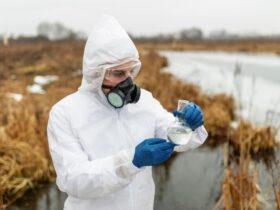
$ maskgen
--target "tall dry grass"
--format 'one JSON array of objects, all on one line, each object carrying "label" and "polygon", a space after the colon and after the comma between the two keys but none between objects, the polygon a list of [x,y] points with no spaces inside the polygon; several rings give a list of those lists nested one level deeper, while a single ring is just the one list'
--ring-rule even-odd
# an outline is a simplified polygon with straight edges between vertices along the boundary
[{"label": "tall dry grass", "polygon": [[242,40],[223,40],[225,41],[220,40],[214,41],[216,40],[204,40],[179,42],[173,41],[174,42],[157,43],[143,42],[139,42],[138,45],[141,49],[150,50],[152,49],[163,50],[190,51],[214,51],[237,52],[244,52],[261,53],[266,52],[274,53],[280,55],[280,40],[256,40],[244,39]]},{"label": "tall dry grass", "polygon": [[277,198],[277,210],[280,210],[280,189],[278,189]]},{"label": "tall dry grass", "polygon": [[[76,89],[80,80],[79,76],[74,77],[72,73],[79,68],[81,64],[82,56],[77,56],[77,53],[82,54],[83,44],[79,43],[64,44],[60,43],[39,43],[35,44],[31,43],[13,44],[5,48],[0,48],[0,115],[0,200],[3,207],[7,206],[23,195],[28,190],[45,183],[54,181],[55,175],[48,150],[46,130],[49,109],[55,102]],[[54,74],[59,75],[61,79],[52,86],[48,87],[45,95],[29,94],[26,90],[27,85],[33,84],[33,76],[38,75]],[[10,97],[8,93],[18,93],[23,95],[23,101],[17,101]]]},{"label": "tall dry grass", "polygon": [[0,210],[2,210],[4,207],[3,200],[3,196],[2,187],[0,184]]},{"label": "tall dry grass", "polygon": [[[81,69],[82,54],[84,43],[62,43],[12,44],[4,51],[0,49],[0,66],[0,78],[3,78],[0,83],[0,179],[0,194],[5,206],[9,205],[28,190],[42,183],[54,180],[55,175],[48,151],[46,131],[49,108],[57,101],[72,92],[76,91],[81,82],[81,75],[74,73],[77,69]],[[213,145],[230,140],[231,145],[237,148],[241,148],[239,141],[244,139],[239,137],[238,131],[233,130],[230,125],[234,119],[235,103],[232,97],[221,94],[210,96],[202,92],[196,84],[185,84],[173,78],[171,74],[160,72],[161,68],[167,65],[167,59],[159,56],[153,49],[147,53],[140,53],[143,67],[136,81],[142,87],[151,91],[156,98],[170,111],[177,107],[177,99],[187,99],[200,105],[204,111],[205,121],[205,126],[209,133],[207,143]],[[42,75],[49,74],[55,74],[59,76],[59,80],[45,87],[46,95],[34,95],[27,93],[26,86],[32,83],[33,76],[38,74]],[[225,192],[230,192],[235,189],[232,183],[241,183],[242,190],[253,182],[239,176],[246,176],[247,169],[245,168],[236,175],[234,172],[225,171],[228,177],[225,183]],[[266,141],[258,141],[251,151],[260,151],[267,148]],[[6,95],[11,92],[16,92],[24,95],[24,99],[18,102]],[[246,155],[242,160],[242,166],[248,164]],[[240,130],[248,130],[251,134],[255,128],[247,127]],[[263,138],[262,134],[258,134],[248,139]],[[269,140],[274,141],[272,132]]]},{"label": "tall dry grass", "polygon": [[236,153],[239,155],[241,150],[240,151],[240,146],[245,143],[250,145],[249,151],[253,158],[256,159],[262,159],[266,161],[269,161],[269,159],[273,158],[274,151],[277,146],[276,136],[276,132],[275,128],[268,126],[254,126],[250,123],[247,121],[242,120],[233,134],[230,140],[230,142],[234,148]]},{"label": "tall dry grass", "polygon": [[240,155],[238,164],[234,163],[230,165],[228,163],[228,156],[229,158],[228,149],[229,145],[226,143],[224,147],[224,179],[222,185],[222,195],[216,205],[213,209],[216,210],[220,209],[231,210],[256,210],[261,208],[257,199],[257,172],[255,164],[253,171],[250,167],[251,160],[250,151],[250,143],[249,145],[244,142],[240,143]]},{"label": "tall dry grass", "polygon": [[[222,194],[214,209],[215,210],[221,209],[232,210],[252,210],[263,209],[257,198],[258,189],[257,176],[257,162],[252,162],[252,157],[256,157],[253,159],[263,159],[264,161],[268,161],[267,156],[267,152],[269,157],[276,147],[275,134],[275,130],[268,126],[254,128],[249,122],[241,121],[238,127],[229,139],[229,142],[224,145],[224,178],[222,186]],[[277,189],[275,194],[277,206],[279,206],[279,197]],[[231,145],[230,149],[233,149],[234,155],[229,153],[229,146]],[[252,170],[252,164],[254,164],[254,168]]]},{"label": "tall dry grass", "polygon": [[29,99],[24,99],[19,102],[1,93],[0,98],[1,101],[0,108],[0,182],[4,204],[8,205],[21,196],[29,189],[36,185],[43,182],[52,181],[54,177],[54,172],[53,167],[50,161],[45,130],[48,111],[39,106]]}]

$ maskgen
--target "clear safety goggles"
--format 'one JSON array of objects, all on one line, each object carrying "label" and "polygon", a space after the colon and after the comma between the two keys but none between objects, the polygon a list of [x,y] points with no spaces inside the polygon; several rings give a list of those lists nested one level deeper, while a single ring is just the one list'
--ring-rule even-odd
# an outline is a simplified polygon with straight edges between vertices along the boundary
[{"label": "clear safety goggles", "polygon": [[141,62],[139,61],[138,61],[133,64],[128,66],[122,66],[118,67],[118,66],[107,68],[109,69],[106,69],[104,78],[107,80],[111,81],[122,80],[128,77],[130,77],[133,79],[137,74],[141,66]]}]

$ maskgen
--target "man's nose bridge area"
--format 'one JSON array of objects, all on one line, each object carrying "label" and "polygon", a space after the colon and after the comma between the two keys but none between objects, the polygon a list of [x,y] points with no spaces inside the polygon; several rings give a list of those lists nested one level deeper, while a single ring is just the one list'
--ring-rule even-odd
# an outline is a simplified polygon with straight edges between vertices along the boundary
[{"label": "man's nose bridge area", "polygon": [[131,77],[132,79],[132,69],[128,69],[127,71],[126,69],[125,77]]}]

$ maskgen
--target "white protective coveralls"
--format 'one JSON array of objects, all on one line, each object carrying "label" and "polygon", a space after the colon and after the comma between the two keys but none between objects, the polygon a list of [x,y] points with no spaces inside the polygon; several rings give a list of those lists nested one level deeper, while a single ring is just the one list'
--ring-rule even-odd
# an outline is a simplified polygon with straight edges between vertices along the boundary
[{"label": "white protective coveralls", "polygon": [[[138,168],[132,164],[136,145],[148,138],[157,137],[167,139],[166,129],[175,119],[172,114],[166,111],[150,92],[142,89],[139,101],[135,104],[129,104],[120,109],[113,108],[108,102],[101,88],[106,67],[127,62],[131,60],[138,60],[139,56],[135,46],[125,31],[112,16],[103,16],[98,23],[88,38],[85,48],[83,60],[83,76],[82,83],[78,91],[64,98],[53,106],[50,112],[48,127],[48,136],[50,152],[57,175],[56,183],[61,191],[66,192],[68,196],[64,205],[64,210],[153,210],[155,187],[151,167],[144,167]],[[197,147],[203,143],[207,137],[206,129],[202,126],[195,130],[189,144],[185,146],[176,147],[176,151],[183,151]]]}]

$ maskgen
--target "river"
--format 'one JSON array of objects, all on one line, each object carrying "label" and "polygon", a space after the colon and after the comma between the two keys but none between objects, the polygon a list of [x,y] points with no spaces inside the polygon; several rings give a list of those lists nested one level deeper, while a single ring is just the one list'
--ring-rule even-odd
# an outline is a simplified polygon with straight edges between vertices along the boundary
[{"label": "river", "polygon": [[[280,57],[268,54],[255,54],[212,52],[180,52],[164,51],[160,53],[168,58],[169,66],[162,70],[172,73],[180,80],[188,82],[192,82],[200,85],[202,89],[210,93],[218,93],[223,92],[238,97],[235,92],[237,83],[242,86],[243,96],[238,98],[243,104],[244,110],[240,112],[245,116],[250,117],[246,111],[248,108],[248,96],[254,103],[253,114],[258,112],[259,115],[251,120],[256,123],[267,123],[266,114],[269,109],[274,111],[275,117],[279,112],[277,104],[280,102]],[[203,210],[212,209],[218,198],[221,192],[221,182],[223,179],[223,152],[221,147],[211,148],[204,146],[195,150],[175,155],[172,158],[166,165],[154,168],[154,177],[156,185],[155,206],[155,210]],[[62,210],[66,195],[58,190],[54,183],[35,191],[30,191],[24,196],[6,210]],[[258,163],[258,181],[259,185],[262,190],[259,195],[267,209],[274,209],[274,196],[272,190],[272,180],[271,173],[268,171],[263,163]],[[237,80],[236,67],[237,63],[241,69],[238,74],[242,75],[241,79]],[[278,149],[277,155],[277,159],[280,160],[280,153]],[[280,177],[278,167],[277,176]],[[254,97],[250,96],[255,91]],[[277,119],[272,123],[277,123]]]}]

